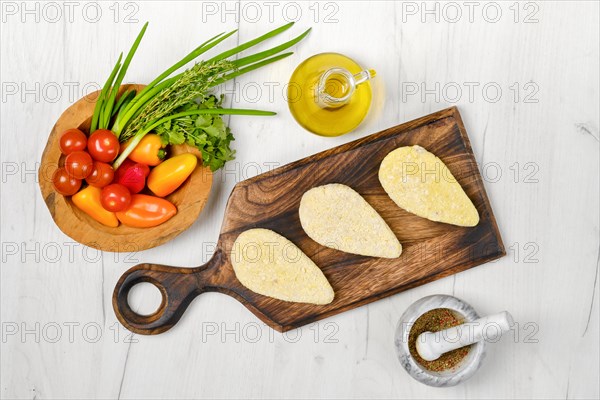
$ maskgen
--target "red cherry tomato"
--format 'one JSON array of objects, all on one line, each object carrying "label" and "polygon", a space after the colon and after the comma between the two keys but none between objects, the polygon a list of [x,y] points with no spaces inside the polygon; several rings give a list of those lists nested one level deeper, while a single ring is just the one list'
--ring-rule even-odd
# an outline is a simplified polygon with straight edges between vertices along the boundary
[{"label": "red cherry tomato", "polygon": [[74,194],[78,191],[81,186],[81,180],[73,178],[69,175],[64,167],[58,169],[54,172],[52,180],[55,190],[59,193],[65,196],[70,196]]},{"label": "red cherry tomato", "polygon": [[67,155],[75,151],[80,151],[85,150],[87,143],[87,137],[81,130],[77,129],[69,129],[62,134],[59,141],[59,145],[60,149],[63,154]]},{"label": "red cherry tomato", "polygon": [[86,181],[89,185],[97,187],[102,188],[109,184],[113,181],[114,175],[114,171],[111,165],[103,162],[94,161],[92,170],[90,174],[86,179]]},{"label": "red cherry tomato", "polygon": [[120,184],[110,184],[102,189],[100,200],[103,207],[108,211],[115,212],[122,211],[128,208],[131,201],[131,195],[128,189],[124,186]]},{"label": "red cherry tomato", "polygon": [[102,129],[103,130],[96,130],[89,138],[87,144],[88,151],[94,160],[109,163],[113,161],[118,155],[120,146],[119,141],[115,134],[111,131]]},{"label": "red cherry tomato", "polygon": [[87,152],[83,151],[75,151],[66,156],[65,162],[65,168],[67,173],[72,177],[78,179],[84,179],[89,176],[92,170],[93,165],[93,161],[91,157]]}]

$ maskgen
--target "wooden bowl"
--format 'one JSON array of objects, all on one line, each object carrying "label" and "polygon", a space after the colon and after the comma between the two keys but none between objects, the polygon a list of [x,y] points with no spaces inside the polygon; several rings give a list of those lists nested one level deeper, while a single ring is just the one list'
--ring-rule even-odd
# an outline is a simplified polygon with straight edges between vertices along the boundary
[{"label": "wooden bowl", "polygon": [[[38,174],[42,195],[56,225],[68,236],[80,243],[100,250],[114,252],[133,252],[155,247],[171,240],[191,226],[206,204],[212,184],[212,171],[199,162],[196,168],[180,188],[166,198],[178,208],[177,214],[163,224],[150,228],[139,228],[129,227],[122,224],[115,228],[102,225],[77,208],[72,202],[70,197],[63,196],[56,192],[52,183],[52,177],[55,171],[64,164],[64,157],[59,148],[59,137],[66,129],[77,128],[88,133],[95,104],[99,92],[94,92],[82,98],[65,110],[53,127],[43,154]],[[190,152],[201,158],[199,150],[183,144],[170,147],[169,156]],[[145,85],[121,85],[119,96],[127,89],[141,90]]]}]

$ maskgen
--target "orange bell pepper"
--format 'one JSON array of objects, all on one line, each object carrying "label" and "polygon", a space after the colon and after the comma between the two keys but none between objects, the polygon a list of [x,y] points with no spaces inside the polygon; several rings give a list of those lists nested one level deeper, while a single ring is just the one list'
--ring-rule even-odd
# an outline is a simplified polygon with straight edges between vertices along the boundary
[{"label": "orange bell pepper", "polygon": [[98,222],[106,226],[112,227],[116,227],[120,224],[115,214],[115,213],[105,210],[102,205],[100,199],[101,189],[93,186],[88,186],[71,197],[72,202],[81,210]]},{"label": "orange bell pepper", "polygon": [[174,216],[177,212],[176,206],[167,200],[153,196],[141,194],[136,194],[131,196],[131,201],[129,207],[124,211],[116,213],[117,219],[127,226],[142,228],[154,227],[165,222]]},{"label": "orange bell pepper", "polygon": [[160,197],[167,196],[178,188],[188,177],[194,170],[197,164],[197,157],[190,153],[185,153],[170,158],[154,168],[150,173],[147,180],[147,186],[154,194]]},{"label": "orange bell pepper", "polygon": [[[138,145],[134,149],[128,157],[132,161],[150,166],[155,166],[161,163],[164,157],[164,151],[163,149],[165,146],[158,135],[154,134],[147,134],[142,139]],[[121,150],[123,150],[128,146],[132,139],[129,140],[121,145]]]}]

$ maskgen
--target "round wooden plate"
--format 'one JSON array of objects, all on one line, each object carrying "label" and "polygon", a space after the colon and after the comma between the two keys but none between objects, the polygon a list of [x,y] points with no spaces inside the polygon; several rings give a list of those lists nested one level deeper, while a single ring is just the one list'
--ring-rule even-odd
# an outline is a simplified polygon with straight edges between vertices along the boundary
[{"label": "round wooden plate", "polygon": [[[200,162],[194,171],[182,186],[166,198],[178,208],[177,214],[165,223],[151,228],[133,228],[121,224],[115,228],[102,225],[74,206],[70,198],[61,195],[55,191],[52,182],[52,177],[57,168],[64,165],[64,157],[59,150],[59,138],[64,131],[71,128],[78,128],[87,133],[89,129],[98,91],[84,97],[65,110],[53,127],[43,154],[38,174],[42,195],[53,219],[62,232],[78,242],[100,250],[114,252],[132,252],[148,249],[166,243],[190,227],[197,218],[207,202],[212,183],[212,173],[208,167],[202,166]],[[183,145],[171,146],[169,156],[190,152],[201,158],[199,151],[191,146]],[[145,85],[122,85],[119,95],[127,89],[141,90]]]}]

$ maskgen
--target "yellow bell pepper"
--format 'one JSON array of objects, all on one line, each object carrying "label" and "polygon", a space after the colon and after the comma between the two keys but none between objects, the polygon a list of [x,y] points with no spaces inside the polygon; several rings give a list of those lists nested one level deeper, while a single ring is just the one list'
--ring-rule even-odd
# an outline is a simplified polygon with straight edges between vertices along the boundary
[{"label": "yellow bell pepper", "polygon": [[[165,145],[163,145],[159,136],[155,134],[147,134],[133,150],[128,157],[130,159],[135,162],[151,166],[155,166],[161,163],[164,160],[160,157],[164,152]],[[123,150],[128,147],[129,143],[133,140],[133,138],[121,145],[121,149]]]},{"label": "yellow bell pepper", "polygon": [[98,222],[106,226],[112,227],[116,227],[120,224],[115,214],[115,213],[105,210],[102,205],[100,199],[101,189],[93,186],[88,186],[71,197],[72,202],[81,210]]},{"label": "yellow bell pepper", "polygon": [[150,173],[147,180],[147,186],[156,196],[163,197],[168,195],[177,189],[189,176],[194,170],[197,164],[197,157],[190,153],[185,153],[170,158],[164,161],[153,169]]}]

